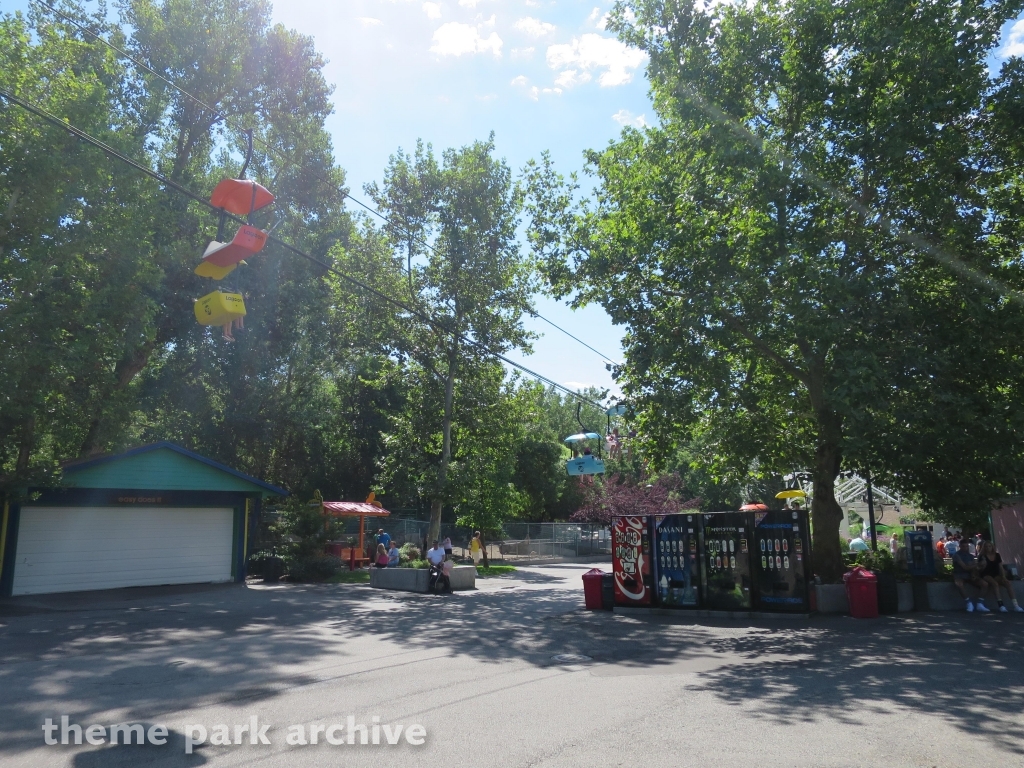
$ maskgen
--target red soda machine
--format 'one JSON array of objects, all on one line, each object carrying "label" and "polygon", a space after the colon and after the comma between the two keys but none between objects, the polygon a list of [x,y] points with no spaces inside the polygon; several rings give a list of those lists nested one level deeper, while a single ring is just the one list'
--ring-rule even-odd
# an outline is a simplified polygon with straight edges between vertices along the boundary
[{"label": "red soda machine", "polygon": [[654,595],[651,561],[650,530],[651,522],[649,516],[613,516],[611,521],[612,547],[612,558],[615,604],[619,606],[630,606],[651,605]]}]

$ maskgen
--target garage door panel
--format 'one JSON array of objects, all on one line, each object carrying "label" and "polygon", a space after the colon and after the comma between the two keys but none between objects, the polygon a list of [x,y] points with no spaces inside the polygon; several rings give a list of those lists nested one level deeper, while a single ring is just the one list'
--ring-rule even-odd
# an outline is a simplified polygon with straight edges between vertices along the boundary
[{"label": "garage door panel", "polygon": [[32,594],[165,584],[231,581],[234,512],[229,508],[162,508],[66,507],[62,508],[24,507],[21,512],[13,589],[13,594]]}]

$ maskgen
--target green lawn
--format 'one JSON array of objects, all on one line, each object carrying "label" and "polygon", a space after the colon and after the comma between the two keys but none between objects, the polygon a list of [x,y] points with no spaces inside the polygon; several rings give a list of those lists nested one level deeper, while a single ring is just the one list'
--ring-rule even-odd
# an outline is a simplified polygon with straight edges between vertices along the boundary
[{"label": "green lawn", "polygon": [[327,583],[343,584],[346,583],[367,583],[371,580],[369,571],[363,570],[349,571],[343,570],[328,579]]},{"label": "green lawn", "polygon": [[497,565],[486,567],[479,565],[477,567],[477,572],[479,577],[486,577],[503,575],[509,573],[516,572],[516,567],[505,565]]}]

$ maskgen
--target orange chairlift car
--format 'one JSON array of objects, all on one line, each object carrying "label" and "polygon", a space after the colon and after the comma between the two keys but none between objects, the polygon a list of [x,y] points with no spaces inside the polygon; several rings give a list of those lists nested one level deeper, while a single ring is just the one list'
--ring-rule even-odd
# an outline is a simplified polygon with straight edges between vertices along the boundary
[{"label": "orange chairlift car", "polygon": [[[222,242],[227,214],[250,217],[254,212],[271,204],[275,198],[268,190],[254,181],[244,178],[252,153],[252,132],[247,131],[248,144],[246,159],[238,179],[225,179],[218,183],[210,198],[211,205],[221,210],[217,238],[207,246],[202,261],[195,270],[196,275],[221,281],[247,258],[259,252],[267,242],[268,234],[248,223],[241,225],[231,241]],[[245,305],[242,295],[237,292],[216,290],[195,301],[194,311],[197,321],[203,325],[220,325],[223,329],[223,336],[226,341],[235,341],[232,330],[244,328]]]}]

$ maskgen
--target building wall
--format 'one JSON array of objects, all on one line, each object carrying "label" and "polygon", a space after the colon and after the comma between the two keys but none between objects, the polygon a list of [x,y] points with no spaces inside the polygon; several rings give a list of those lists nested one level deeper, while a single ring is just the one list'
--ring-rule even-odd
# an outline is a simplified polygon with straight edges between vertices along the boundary
[{"label": "building wall", "polygon": [[991,519],[995,543],[1004,561],[1008,564],[1014,564],[1024,573],[1024,500],[1010,501],[992,511]]}]

